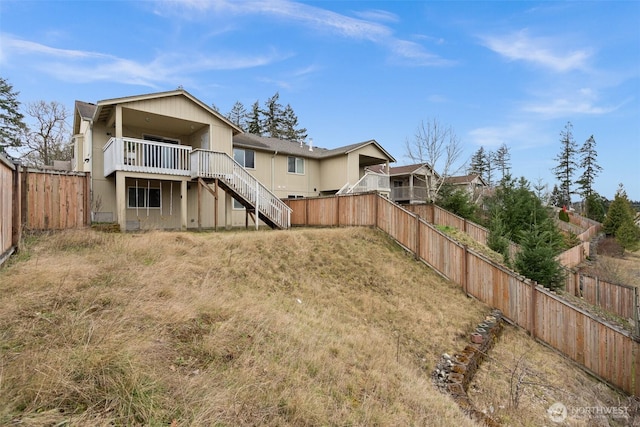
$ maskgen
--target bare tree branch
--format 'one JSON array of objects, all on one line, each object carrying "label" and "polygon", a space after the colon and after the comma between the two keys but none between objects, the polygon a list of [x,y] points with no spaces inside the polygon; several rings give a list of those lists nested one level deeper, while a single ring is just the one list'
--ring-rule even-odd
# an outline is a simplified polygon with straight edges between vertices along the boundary
[{"label": "bare tree branch", "polygon": [[27,113],[34,121],[27,136],[22,157],[29,163],[38,166],[51,165],[54,160],[70,160],[72,156],[72,147],[70,143],[69,127],[67,121],[69,114],[63,105],[55,101],[47,103],[43,101],[28,104]]},{"label": "bare tree branch", "polygon": [[434,189],[428,189],[430,198],[434,199],[438,194],[447,177],[453,176],[459,172],[464,166],[464,164],[456,166],[457,162],[463,152],[463,148],[460,140],[451,126],[441,124],[436,118],[426,121],[422,121],[416,132],[413,142],[408,140],[405,143],[407,155],[413,162],[427,165],[431,170],[437,174]]}]

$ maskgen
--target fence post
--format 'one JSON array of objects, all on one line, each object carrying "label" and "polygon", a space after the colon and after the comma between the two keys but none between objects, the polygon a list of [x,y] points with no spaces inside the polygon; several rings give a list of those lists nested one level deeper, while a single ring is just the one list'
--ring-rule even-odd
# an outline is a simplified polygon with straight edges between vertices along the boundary
[{"label": "fence post", "polygon": [[340,202],[341,196],[338,195],[337,197],[336,204],[337,226],[339,227],[340,225]]},{"label": "fence post", "polygon": [[415,236],[416,240],[414,256],[416,260],[420,260],[420,250],[421,252],[420,245],[421,238],[420,235],[420,216],[417,214],[415,214],[416,222],[416,229]]},{"label": "fence post", "polygon": [[379,228],[378,224],[378,220],[379,204],[381,201],[382,196],[381,196],[377,193],[375,193],[374,202],[375,202],[374,211],[375,218],[374,219],[374,226],[375,228]]},{"label": "fence post", "polygon": [[[462,271],[463,275],[462,280],[463,289],[464,293],[468,296],[468,264],[467,260],[468,256],[468,247],[467,245],[463,245],[463,267]],[[465,223],[466,225],[466,220]]]},{"label": "fence post", "polygon": [[530,318],[530,333],[531,337],[535,339],[536,335],[535,333],[536,325],[536,312],[535,314],[536,306],[536,293],[537,295],[536,287],[537,283],[534,281],[530,281],[531,291],[531,296],[530,301],[531,301],[529,310],[530,310],[529,314]]},{"label": "fence post", "polygon": [[596,296],[596,306],[600,307],[600,290],[599,281],[599,277],[596,276],[595,278]]},{"label": "fence post", "polygon": [[92,201],[93,195],[91,191],[91,176],[90,172],[85,172],[85,179],[83,182],[83,194],[84,198],[83,199],[85,203],[84,207],[85,213],[85,226],[90,226],[92,221],[91,208],[92,210]]},{"label": "fence post", "polygon": [[28,202],[29,180],[29,173],[27,168],[22,166],[17,165],[17,168],[21,168],[21,172],[19,175],[21,179],[20,188],[21,186],[20,198],[21,196],[21,213],[20,224],[21,230],[28,226],[29,205]]},{"label": "fence post", "polygon": [[634,315],[635,329],[635,333],[636,337],[640,338],[640,312],[639,295],[639,291],[638,287],[634,287]]},{"label": "fence post", "polygon": [[11,216],[12,214],[12,241],[11,245],[18,249],[21,240],[22,220],[22,199],[21,190],[20,169],[20,165],[14,163],[14,169],[12,172],[12,198],[11,202],[13,206]]}]

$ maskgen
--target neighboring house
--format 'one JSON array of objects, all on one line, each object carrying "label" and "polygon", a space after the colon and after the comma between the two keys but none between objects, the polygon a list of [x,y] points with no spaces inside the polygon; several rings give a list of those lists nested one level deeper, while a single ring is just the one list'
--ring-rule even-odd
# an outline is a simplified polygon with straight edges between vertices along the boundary
[{"label": "neighboring house", "polygon": [[[414,164],[405,166],[391,167],[388,170],[391,188],[391,198],[394,202],[402,204],[417,204],[429,202],[433,200],[435,187],[440,176],[426,164]],[[371,168],[372,171],[381,173],[385,170],[377,166],[376,168]]]},{"label": "neighboring house", "polygon": [[445,184],[450,185],[457,189],[462,189],[467,192],[474,203],[479,203],[482,199],[489,192],[489,187],[483,178],[477,174],[468,174],[470,175],[447,177],[444,181]]},{"label": "neighboring house", "polygon": [[[352,188],[358,184],[367,173],[368,167],[383,164],[388,170],[388,164],[396,160],[374,140],[371,140],[334,149],[319,148],[303,143],[258,136],[246,133],[233,136],[234,156],[241,164],[245,158],[244,166],[248,168],[254,176],[269,186],[274,193],[282,198],[312,197],[335,194],[347,188]],[[386,174],[382,174],[386,179],[386,183],[361,189],[361,191],[374,190],[389,192],[388,178]]]},{"label": "neighboring house", "polygon": [[119,223],[122,230],[147,229],[175,229],[225,227],[245,225],[250,214],[256,227],[260,221],[255,221],[256,210],[262,223],[275,228],[289,228],[290,209],[279,199],[287,197],[305,197],[336,193],[344,186],[353,184],[365,175],[364,167],[396,161],[377,142],[371,141],[331,150],[327,150],[291,142],[248,135],[219,113],[184,90],[179,90],[104,100],[94,104],[76,101],[73,126],[74,158],[71,164],[74,170],[91,172],[92,206],[92,221]]}]

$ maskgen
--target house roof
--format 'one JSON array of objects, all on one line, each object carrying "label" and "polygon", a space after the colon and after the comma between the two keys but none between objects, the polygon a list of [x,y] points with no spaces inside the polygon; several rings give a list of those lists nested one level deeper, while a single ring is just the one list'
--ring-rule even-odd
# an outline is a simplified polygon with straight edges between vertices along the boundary
[{"label": "house roof", "polygon": [[110,107],[115,105],[124,103],[177,96],[183,96],[195,103],[216,117],[224,122],[232,128],[235,135],[243,132],[240,128],[226,117],[192,95],[184,89],[176,89],[176,90],[139,95],[109,99],[98,101],[96,109],[93,118],[105,118],[110,112]]},{"label": "house roof", "polygon": [[91,121],[95,113],[97,106],[94,104],[76,100],[74,106],[75,110],[73,116],[73,133],[75,134],[80,131],[80,124],[82,120]]},{"label": "house roof", "polygon": [[80,116],[80,117],[84,119],[91,120],[97,108],[96,104],[75,100],[75,106],[76,110]]},{"label": "house roof", "polygon": [[370,145],[374,145],[387,157],[390,162],[394,162],[396,160],[374,140],[371,140],[332,149],[310,146],[309,144],[267,137],[263,137],[252,134],[244,133],[233,137],[233,145],[239,147],[256,149],[257,150],[272,151],[284,154],[290,154],[305,158],[322,159],[347,154],[363,147]]},{"label": "house roof", "polygon": [[415,173],[421,168],[425,168],[430,171],[432,169],[426,164],[411,164],[413,165],[408,165],[393,167],[390,168],[389,173],[391,175],[403,175]]},{"label": "house roof", "polygon": [[485,186],[487,185],[483,178],[477,174],[468,174],[470,175],[458,176],[448,177],[445,179],[445,183],[452,184],[467,184],[471,183],[476,180],[478,180]]}]

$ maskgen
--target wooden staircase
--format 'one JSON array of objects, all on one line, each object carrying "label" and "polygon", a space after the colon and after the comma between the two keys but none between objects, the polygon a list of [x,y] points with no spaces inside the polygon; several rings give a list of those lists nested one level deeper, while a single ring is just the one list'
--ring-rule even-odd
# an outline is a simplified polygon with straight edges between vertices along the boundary
[{"label": "wooden staircase", "polygon": [[231,195],[251,213],[260,220],[274,229],[286,229],[290,228],[291,209],[274,194],[263,185],[230,156],[226,153],[198,149],[191,151],[191,177],[199,180],[201,185],[217,180],[220,187],[227,193]]}]

